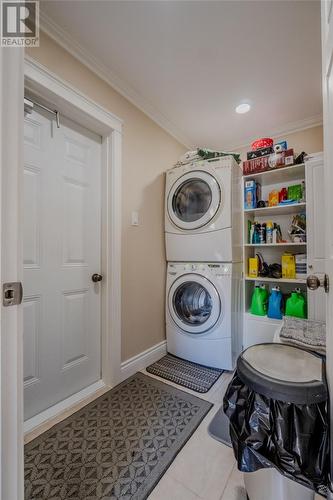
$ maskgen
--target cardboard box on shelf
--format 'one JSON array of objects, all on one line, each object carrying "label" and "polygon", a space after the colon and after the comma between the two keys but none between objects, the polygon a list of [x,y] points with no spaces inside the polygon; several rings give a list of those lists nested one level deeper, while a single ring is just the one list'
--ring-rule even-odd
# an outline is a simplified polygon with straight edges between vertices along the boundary
[{"label": "cardboard box on shelf", "polygon": [[268,161],[269,155],[268,156],[264,156],[259,158],[256,158],[251,160],[247,160],[243,162],[243,175],[248,175],[261,172],[266,171],[269,169]]},{"label": "cardboard box on shelf", "polygon": [[296,266],[295,255],[286,252],[286,253],[283,254],[281,258],[282,262],[282,278],[293,279],[297,278],[296,277]]},{"label": "cardboard box on shelf", "polygon": [[244,161],[243,164],[243,175],[249,175],[275,169],[276,168],[281,168],[292,165],[294,161],[294,149],[288,149],[277,154],[273,153],[272,155],[262,156],[262,157]]},{"label": "cardboard box on shelf", "polygon": [[268,162],[270,168],[279,168],[292,165],[294,161],[294,153],[293,149],[288,149],[290,150],[283,150],[277,153],[273,153],[273,154],[269,156]]},{"label": "cardboard box on shelf", "polygon": [[247,152],[247,160],[258,158],[272,154],[274,151],[273,147],[265,147],[267,148],[263,148],[252,151]]},{"label": "cardboard box on shelf", "polygon": [[257,207],[257,203],[261,198],[261,187],[260,183],[259,183],[254,180],[248,180],[245,182],[244,191],[244,208],[247,209],[253,209]]}]

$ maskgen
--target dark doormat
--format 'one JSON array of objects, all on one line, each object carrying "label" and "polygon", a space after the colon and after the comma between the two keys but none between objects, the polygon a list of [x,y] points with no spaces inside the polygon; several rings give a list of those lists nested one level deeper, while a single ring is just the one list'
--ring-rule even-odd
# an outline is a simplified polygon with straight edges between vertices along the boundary
[{"label": "dark doormat", "polygon": [[146,369],[148,372],[170,381],[174,382],[180,385],[200,393],[207,393],[209,390],[221,375],[223,370],[215,368],[211,368],[179,358],[170,354],[168,354]]},{"label": "dark doormat", "polygon": [[213,404],[143,374],[137,373],[29,443],[25,447],[25,500],[117,500],[143,500],[148,496],[186,442],[191,436],[210,409]]},{"label": "dark doormat", "polygon": [[208,427],[208,432],[211,437],[224,444],[230,447],[232,447],[229,429],[229,420],[223,411],[223,407],[221,407],[214,416]]}]

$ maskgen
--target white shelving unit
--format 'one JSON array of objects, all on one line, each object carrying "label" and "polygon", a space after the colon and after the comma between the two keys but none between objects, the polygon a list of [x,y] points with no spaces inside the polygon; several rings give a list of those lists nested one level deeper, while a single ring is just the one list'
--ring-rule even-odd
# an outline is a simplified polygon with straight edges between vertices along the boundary
[{"label": "white shelving unit", "polygon": [[269,179],[271,183],[275,183],[277,184],[285,182],[299,180],[304,174],[305,163],[298,165],[294,165],[282,168],[274,169],[267,171],[243,176],[244,180],[254,179],[261,183],[266,183],[266,179]]},{"label": "white shelving unit", "polygon": [[293,214],[298,213],[306,208],[306,203],[297,203],[280,205],[272,207],[268,207],[252,209],[245,209],[243,213],[258,216],[263,216],[265,217],[273,215],[289,214]]},{"label": "white shelving unit", "polygon": [[292,279],[282,278],[277,280],[273,278],[267,277],[254,278],[249,276],[245,276],[245,280],[248,281],[262,282],[273,283],[280,283],[299,284],[306,284],[306,279],[296,279],[298,278]]},{"label": "white shelving unit", "polygon": [[[282,254],[286,252],[307,254],[307,243],[296,243],[288,241],[291,222],[296,213],[306,213],[307,207],[306,202],[291,204],[284,204],[273,207],[257,208],[243,211],[243,237],[244,307],[244,347],[261,342],[268,342],[273,340],[273,336],[281,321],[264,317],[255,316],[250,313],[250,307],[253,290],[256,284],[265,283],[269,289],[278,284],[282,292],[286,294],[291,292],[294,288],[299,287],[307,295],[306,279],[295,279],[253,278],[248,276],[248,259],[260,253],[267,264],[281,263]],[[294,184],[299,184],[305,180],[305,165],[301,164],[268,171],[243,177],[243,191],[245,180],[254,179],[261,184],[263,200],[267,200],[269,192],[275,189],[279,190],[283,187],[287,187]],[[280,225],[283,237],[286,241],[282,243],[268,244],[252,244],[248,242],[248,221],[261,223],[270,221]]]},{"label": "white shelving unit", "polygon": [[282,248],[285,247],[305,247],[308,245],[305,243],[285,242],[283,243],[263,244],[246,244],[243,246],[248,247],[263,247],[261,248],[278,247]]}]

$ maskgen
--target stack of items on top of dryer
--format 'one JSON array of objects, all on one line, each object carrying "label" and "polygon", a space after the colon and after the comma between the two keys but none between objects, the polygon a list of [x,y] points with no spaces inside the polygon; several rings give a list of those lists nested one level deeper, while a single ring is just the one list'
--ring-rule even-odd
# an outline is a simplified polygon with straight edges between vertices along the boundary
[{"label": "stack of items on top of dryer", "polygon": [[180,158],[174,166],[177,167],[183,166],[197,161],[206,160],[212,160],[223,157],[228,156],[232,156],[238,164],[240,162],[240,154],[220,151],[215,151],[205,148],[197,148],[196,150],[185,152]]},{"label": "stack of items on top of dryer", "polygon": [[207,366],[230,370],[234,368],[235,361],[242,347],[241,283],[241,200],[240,185],[242,172],[239,163],[239,155],[201,149],[184,154],[175,167],[166,172],[165,215],[165,230],[166,252],[168,264],[167,279],[166,327],[168,352],[181,358]]}]

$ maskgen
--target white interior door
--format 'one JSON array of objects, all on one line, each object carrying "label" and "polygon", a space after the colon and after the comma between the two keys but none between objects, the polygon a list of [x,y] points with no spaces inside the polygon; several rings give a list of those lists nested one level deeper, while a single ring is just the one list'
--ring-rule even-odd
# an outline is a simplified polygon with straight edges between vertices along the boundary
[{"label": "white interior door", "polygon": [[[330,406],[333,407],[333,292],[332,288],[333,282],[333,226],[332,222],[333,206],[333,198],[332,194],[333,184],[333,0],[325,1],[322,1],[322,47],[323,55],[322,60],[323,82],[323,106],[324,128],[324,166],[326,197],[326,205],[325,209],[326,219],[325,227],[326,239],[325,268],[331,284],[331,289],[327,296],[327,310],[326,314],[327,330],[327,374],[330,393]],[[333,413],[331,410],[331,442],[332,444]],[[333,469],[332,451],[331,454],[331,478]]]},{"label": "white interior door", "polygon": [[101,283],[92,282],[92,274],[101,272],[101,138],[63,117],[59,130],[48,114],[34,112],[25,118],[24,143],[24,278],[23,282],[24,294],[23,311],[25,420],[35,415],[95,382],[101,378]]}]

